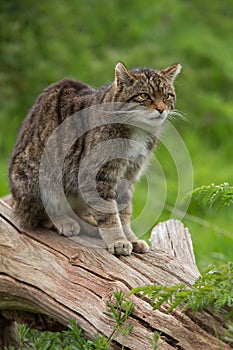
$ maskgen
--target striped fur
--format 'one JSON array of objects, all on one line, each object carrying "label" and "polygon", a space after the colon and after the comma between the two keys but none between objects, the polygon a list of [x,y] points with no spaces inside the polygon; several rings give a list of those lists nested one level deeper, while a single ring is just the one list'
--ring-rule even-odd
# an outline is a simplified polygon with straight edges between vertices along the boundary
[{"label": "striped fur", "polygon": [[[116,103],[125,103],[133,108],[129,111],[135,113],[136,125],[118,123],[101,125],[94,128],[90,127],[88,131],[76,140],[67,153],[63,168],[63,179],[64,191],[72,208],[81,219],[79,224],[57,205],[52,195],[47,200],[49,205],[53,210],[55,219],[53,225],[59,233],[67,236],[79,233],[79,226],[88,223],[98,230],[111,253],[128,255],[133,251],[143,253],[148,250],[147,244],[143,241],[137,239],[130,227],[130,218],[132,210],[132,200],[133,184],[140,176],[148,160],[149,154],[155,146],[159,132],[170,113],[174,109],[176,97],[173,82],[181,67],[178,63],[163,70],[155,70],[144,68],[129,70],[121,63],[117,63],[115,70],[115,81],[96,90],[81,82],[69,79],[65,79],[46,88],[38,98],[22,124],[11,158],[9,166],[9,181],[14,203],[14,210],[20,221],[22,227],[31,228],[43,225],[52,225],[44,208],[39,187],[39,171],[41,158],[47,141],[54,130],[72,115],[92,106]],[[106,213],[95,207],[86,203],[80,194],[80,178],[78,182],[81,160],[96,146],[101,143],[118,139],[125,140],[124,152],[127,156],[106,161],[99,169],[96,176],[96,188],[101,198],[111,205],[113,213]],[[115,150],[111,146],[106,149],[106,160],[109,152],[114,154]],[[58,154],[64,138],[70,135],[61,135],[61,141],[57,149]],[[144,146],[138,148],[136,143],[131,144],[128,140],[139,142]],[[150,129],[141,130],[139,125],[145,125]],[[127,186],[122,186],[122,179],[127,179]],[[90,164],[90,172],[94,168],[95,164]],[[143,108],[146,112],[137,114]],[[130,159],[137,159],[136,163]]]}]

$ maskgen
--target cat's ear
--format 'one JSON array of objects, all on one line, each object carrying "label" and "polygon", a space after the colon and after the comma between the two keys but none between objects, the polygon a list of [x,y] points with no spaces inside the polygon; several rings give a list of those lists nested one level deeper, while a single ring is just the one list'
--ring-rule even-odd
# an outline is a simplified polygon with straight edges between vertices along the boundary
[{"label": "cat's ear", "polygon": [[123,63],[119,62],[118,62],[115,68],[115,87],[118,88],[123,84],[131,84],[135,78],[131,72],[127,69]]},{"label": "cat's ear", "polygon": [[173,82],[178,74],[180,73],[182,68],[181,64],[177,64],[170,66],[160,71],[165,77],[173,83]]}]

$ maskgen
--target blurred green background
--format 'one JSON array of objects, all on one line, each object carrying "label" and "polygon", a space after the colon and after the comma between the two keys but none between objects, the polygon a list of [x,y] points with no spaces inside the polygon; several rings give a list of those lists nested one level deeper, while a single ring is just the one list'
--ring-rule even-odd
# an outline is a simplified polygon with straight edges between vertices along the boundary
[{"label": "blurred green background", "polygon": [[[39,93],[49,84],[66,77],[73,77],[96,87],[113,80],[115,64],[120,60],[129,67],[146,66],[158,69],[177,62],[182,63],[183,71],[176,81],[177,107],[186,117],[186,121],[172,121],[174,125],[183,139],[190,154],[194,175],[194,187],[213,182],[217,184],[226,181],[232,184],[233,171],[232,163],[233,101],[232,97],[233,85],[233,2],[229,0],[221,1],[217,0],[195,1],[170,0],[152,1],[148,3],[143,0],[72,0],[68,1],[42,0],[38,2],[23,0],[18,2],[2,0],[0,4],[1,39],[0,74],[0,195],[8,194],[7,171],[8,161],[21,123]],[[184,220],[191,232],[198,264],[200,269],[210,263],[233,260],[233,215],[230,207],[221,212],[199,206],[196,201],[192,200]],[[177,174],[175,165],[165,146],[160,144],[155,153],[166,177],[167,194],[165,208],[158,219],[153,210],[148,210],[136,231],[140,234],[151,222],[165,220],[169,218],[177,196]],[[147,191],[147,184],[145,178],[137,185],[134,199],[135,215],[139,213],[143,208]],[[156,187],[154,191],[156,197]]]}]

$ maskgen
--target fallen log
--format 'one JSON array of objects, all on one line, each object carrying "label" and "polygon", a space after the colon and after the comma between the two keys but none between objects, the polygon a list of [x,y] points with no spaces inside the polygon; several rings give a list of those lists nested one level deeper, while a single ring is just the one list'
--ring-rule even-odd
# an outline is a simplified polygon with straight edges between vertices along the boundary
[{"label": "fallen log", "polygon": [[[103,334],[109,337],[114,327],[114,321],[103,312],[109,312],[107,302],[112,300],[114,291],[121,290],[126,293],[136,287],[151,284],[160,284],[173,285],[181,282],[190,287],[199,275],[193,252],[191,239],[188,231],[180,221],[170,220],[155,227],[151,235],[152,247],[148,253],[117,257],[108,253],[103,242],[99,239],[82,235],[72,238],[63,237],[50,230],[40,229],[33,231],[26,231],[21,229],[10,205],[10,197],[0,200],[0,349],[11,344],[17,344],[14,334],[15,321],[25,323],[34,328],[41,330],[60,330],[64,328],[70,319],[75,318],[78,324],[83,330],[87,338],[94,339],[96,334]],[[149,301],[132,294],[131,299],[135,306],[129,321],[134,327],[125,340],[125,348],[135,350],[152,349],[151,341],[154,332],[158,331],[163,342],[159,349],[201,350],[230,349],[229,345],[215,337],[215,331],[220,336],[224,334],[224,323],[222,318],[208,311],[198,312],[194,315],[190,312],[183,312],[178,308],[167,314],[165,305],[153,311]],[[116,334],[112,345],[112,349],[121,349],[122,337]]]}]

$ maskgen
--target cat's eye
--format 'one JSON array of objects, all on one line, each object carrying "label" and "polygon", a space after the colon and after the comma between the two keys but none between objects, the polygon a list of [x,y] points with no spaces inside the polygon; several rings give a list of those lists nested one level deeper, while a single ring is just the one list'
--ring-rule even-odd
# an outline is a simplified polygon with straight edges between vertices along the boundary
[{"label": "cat's eye", "polygon": [[176,97],[175,96],[175,95],[171,93],[167,93],[164,95],[164,99],[168,100]]},{"label": "cat's eye", "polygon": [[150,100],[151,99],[149,95],[146,93],[142,93],[137,96],[142,100]]}]

